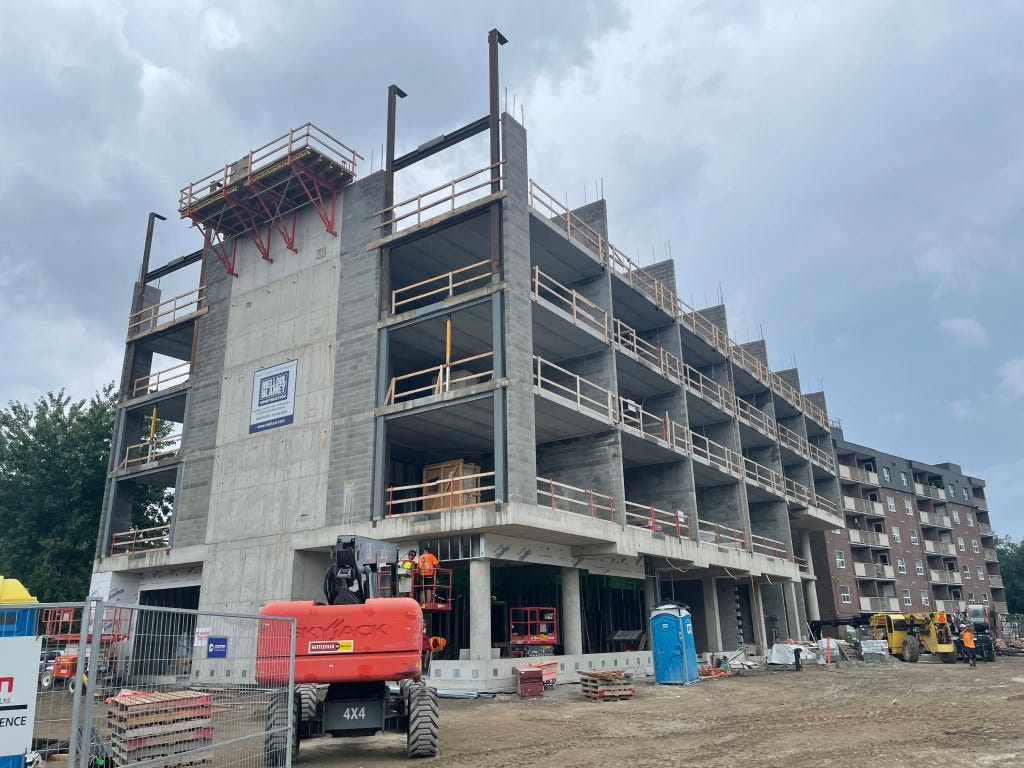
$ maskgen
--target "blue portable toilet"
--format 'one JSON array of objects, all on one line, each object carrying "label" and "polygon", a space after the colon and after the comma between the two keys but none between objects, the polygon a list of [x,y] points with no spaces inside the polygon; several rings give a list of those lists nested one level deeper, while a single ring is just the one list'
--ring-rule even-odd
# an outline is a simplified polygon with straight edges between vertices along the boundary
[{"label": "blue portable toilet", "polygon": [[692,620],[689,611],[678,605],[671,604],[656,607],[650,614],[652,651],[656,682],[660,684],[688,684],[699,680],[698,663],[693,634]]}]

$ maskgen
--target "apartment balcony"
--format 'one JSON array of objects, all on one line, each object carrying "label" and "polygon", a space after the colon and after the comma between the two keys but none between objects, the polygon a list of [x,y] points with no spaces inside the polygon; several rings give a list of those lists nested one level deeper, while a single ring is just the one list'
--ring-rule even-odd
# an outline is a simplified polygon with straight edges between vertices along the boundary
[{"label": "apartment balcony", "polygon": [[625,501],[625,516],[626,524],[635,527],[649,530],[653,533],[670,536],[680,539],[690,539],[690,524],[687,515],[680,511],[668,511],[652,506]]},{"label": "apartment balcony", "polygon": [[859,597],[861,612],[897,612],[899,609],[898,599],[894,597],[863,597]]},{"label": "apartment balcony", "polygon": [[895,581],[895,574],[892,566],[878,563],[866,563],[854,562],[854,569],[855,576],[862,579]]},{"label": "apartment balcony", "polygon": [[774,441],[778,438],[778,431],[776,422],[765,412],[740,398],[736,398],[735,402],[737,415],[740,420],[763,435]]},{"label": "apartment balcony", "polygon": [[534,267],[532,292],[534,299],[569,322],[594,334],[606,341],[610,339],[610,323],[607,313],[599,306],[575,290],[565,286],[543,272],[538,267]]},{"label": "apartment balcony", "polygon": [[1008,606],[1006,602],[1000,601],[995,601],[992,603],[992,607],[995,613],[1000,614],[1008,614]]},{"label": "apartment balcony", "polygon": [[191,362],[186,361],[161,370],[152,372],[148,374],[134,379],[132,384],[130,398],[136,398],[157,393],[173,387],[179,387],[189,381],[192,366]]},{"label": "apartment balcony", "polygon": [[945,529],[952,529],[950,517],[936,513],[931,513],[924,511],[919,511],[919,518],[922,524]]},{"label": "apartment balcony", "polygon": [[958,571],[939,570],[929,569],[930,583],[937,584],[954,585],[958,586],[963,584],[962,574]]},{"label": "apartment balcony", "polygon": [[699,541],[703,543],[713,545],[719,548],[747,550],[747,544],[745,531],[703,520],[698,520]]},{"label": "apartment balcony", "polygon": [[984,498],[975,497],[973,500],[975,505],[979,510],[984,511],[988,511],[987,502]]},{"label": "apartment balcony", "polygon": [[825,430],[828,431],[830,426],[829,418],[826,410],[818,406],[805,397],[803,400],[805,414]]},{"label": "apartment balcony", "polygon": [[950,600],[935,600],[935,606],[937,611],[951,613],[956,613],[964,611],[966,607],[966,603],[962,601]]},{"label": "apartment balcony", "polygon": [[844,495],[842,498],[843,508],[845,512],[854,512],[863,514],[873,517],[884,517],[885,513],[884,508],[881,502],[856,498]]},{"label": "apartment balcony", "polygon": [[849,539],[851,544],[882,548],[890,548],[889,538],[887,534],[850,528],[849,531]]},{"label": "apartment balcony", "polygon": [[111,539],[111,545],[109,551],[110,556],[165,549],[170,548],[170,524],[143,529],[135,529],[114,533]]},{"label": "apartment balcony", "polygon": [[613,319],[613,339],[618,349],[631,358],[655,370],[665,377],[677,384],[682,383],[684,379],[683,369],[684,365],[679,358],[661,347],[650,343],[638,336],[635,330],[620,320]]},{"label": "apartment balcony", "polygon": [[800,456],[806,459],[810,459],[810,453],[808,441],[796,433],[779,423],[778,428],[779,440],[781,444]]},{"label": "apartment balcony", "polygon": [[731,356],[734,362],[741,368],[751,375],[755,379],[766,386],[770,386],[771,376],[770,369],[743,347],[733,343],[731,346]]},{"label": "apartment balcony", "polygon": [[[451,300],[455,297],[475,291],[486,286],[493,280],[494,273],[489,259],[453,269],[392,290],[390,311],[392,316],[440,302]],[[536,297],[536,285],[533,293]]]},{"label": "apartment balcony", "polygon": [[944,490],[930,485],[925,485],[915,482],[914,487],[915,491],[918,495],[942,501],[946,501],[946,494]]},{"label": "apartment balcony", "polygon": [[609,423],[616,423],[616,397],[608,390],[538,356],[534,356],[534,388],[536,393],[562,403],[580,412]]},{"label": "apartment balcony", "polygon": [[939,542],[926,539],[923,542],[926,553],[934,555],[956,556],[956,548],[954,544],[945,542]]},{"label": "apartment balcony", "polygon": [[994,531],[992,526],[987,523],[982,523],[978,522],[978,527],[980,534],[984,536],[990,536],[994,535]]},{"label": "apartment balcony", "polygon": [[996,588],[1004,588],[1004,583],[1001,575],[995,574],[990,574],[988,577],[989,582],[991,587]]},{"label": "apartment balcony", "polygon": [[996,549],[987,548],[983,548],[984,557],[987,562],[998,562],[998,555]]},{"label": "apartment balcony", "polygon": [[771,386],[774,392],[796,409],[802,411],[805,407],[805,400],[799,391],[794,387],[786,382],[782,377],[775,373],[771,373]]},{"label": "apartment balcony", "polygon": [[878,486],[878,478],[877,473],[864,470],[856,467],[840,464],[838,467],[838,473],[840,478],[847,481],[856,482],[867,485]]},{"label": "apartment balcony", "polygon": [[193,319],[206,311],[205,286],[200,286],[192,290],[165,300],[157,304],[146,307],[130,315],[128,327],[128,338],[133,339],[159,331],[167,330],[184,321]]},{"label": "apartment balcony", "polygon": [[691,366],[683,364],[683,382],[686,390],[720,410],[730,415],[734,413],[734,404],[736,399],[731,390],[719,384]]},{"label": "apartment balcony", "polygon": [[809,458],[815,464],[831,473],[835,473],[835,463],[832,454],[824,450],[812,443],[808,443]]},{"label": "apartment balcony", "polygon": [[555,481],[552,479],[537,477],[537,506],[549,507],[552,511],[561,511],[592,518],[615,522],[615,510],[614,499],[610,495],[589,489],[580,488]]}]

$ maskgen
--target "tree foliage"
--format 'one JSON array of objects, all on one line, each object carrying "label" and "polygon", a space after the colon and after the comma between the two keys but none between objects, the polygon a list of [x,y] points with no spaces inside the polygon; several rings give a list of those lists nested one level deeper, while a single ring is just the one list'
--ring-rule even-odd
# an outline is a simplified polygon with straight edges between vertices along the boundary
[{"label": "tree foliage", "polygon": [[997,540],[997,550],[1000,568],[1007,599],[1009,613],[1016,614],[1024,613],[1024,539],[1018,542],[1008,537],[999,536]]},{"label": "tree foliage", "polygon": [[[0,414],[0,576],[19,579],[40,601],[79,600],[86,597],[95,551],[117,400],[112,383],[87,400],[74,401],[62,391],[41,396],[32,404],[12,402]],[[132,521],[140,526],[166,512],[167,501],[162,490],[145,490],[137,499]]]}]

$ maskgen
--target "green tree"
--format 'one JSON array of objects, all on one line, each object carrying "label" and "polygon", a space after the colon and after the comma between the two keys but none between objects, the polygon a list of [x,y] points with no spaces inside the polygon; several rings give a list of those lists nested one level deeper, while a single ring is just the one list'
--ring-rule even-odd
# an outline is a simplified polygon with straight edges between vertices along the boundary
[{"label": "green tree", "polygon": [[1018,542],[1008,537],[997,537],[996,546],[1000,568],[1006,593],[1009,613],[1016,614],[1024,613],[1024,539]]},{"label": "green tree", "polygon": [[[44,395],[31,404],[12,402],[0,413],[0,575],[18,579],[40,600],[80,600],[87,594],[96,544],[117,400],[112,383],[87,400],[74,401],[62,391]],[[148,490],[138,496],[132,522],[141,527],[167,513],[167,498],[162,490]]]}]

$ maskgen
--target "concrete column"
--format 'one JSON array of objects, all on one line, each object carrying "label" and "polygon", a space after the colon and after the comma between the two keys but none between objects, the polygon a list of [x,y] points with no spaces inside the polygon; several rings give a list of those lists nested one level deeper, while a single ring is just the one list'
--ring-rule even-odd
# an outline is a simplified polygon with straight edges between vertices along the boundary
[{"label": "concrete column", "polygon": [[660,602],[659,597],[659,593],[657,579],[648,577],[644,579],[644,592],[645,622],[649,616],[651,611],[658,606]]},{"label": "concrete column", "polygon": [[785,604],[786,619],[788,626],[789,636],[796,640],[805,639],[806,635],[806,630],[801,623],[798,610],[796,582],[789,581],[783,583],[783,589]]},{"label": "concrete column", "polygon": [[765,622],[765,615],[761,593],[760,585],[754,584],[750,590],[751,613],[754,635],[754,640],[761,654],[766,654],[768,651],[767,636]]},{"label": "concrete column", "polygon": [[716,579],[712,577],[707,577],[702,580],[704,610],[708,641],[708,651],[721,652],[726,650],[723,641]]},{"label": "concrete column", "polygon": [[490,560],[485,558],[471,560],[469,566],[470,642],[470,659],[490,659],[492,643],[491,638],[491,603]]},{"label": "concrete column", "polygon": [[583,639],[581,601],[580,574],[579,569],[568,567],[561,567],[562,599],[560,629],[563,648],[563,653],[567,655],[583,654]]},{"label": "concrete column", "polygon": [[[820,611],[817,597],[816,580],[806,578],[803,582],[805,609],[808,621],[815,621],[820,620]],[[810,575],[814,576],[814,571],[809,530],[803,529],[800,534],[801,555],[808,564],[808,571]]]}]

